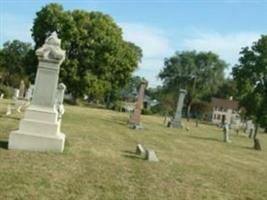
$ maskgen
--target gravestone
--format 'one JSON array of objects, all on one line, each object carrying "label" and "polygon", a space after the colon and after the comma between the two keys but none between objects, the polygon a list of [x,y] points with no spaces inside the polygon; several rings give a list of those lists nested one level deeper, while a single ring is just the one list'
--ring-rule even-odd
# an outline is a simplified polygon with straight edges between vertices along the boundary
[{"label": "gravestone", "polygon": [[34,89],[34,85],[30,85],[26,92],[25,98],[27,101],[31,101],[33,94]]},{"label": "gravestone", "polygon": [[19,90],[19,96],[18,94],[19,98],[18,96],[19,99],[23,99],[25,94],[25,84],[23,80],[21,80]]},{"label": "gravestone", "polygon": [[12,111],[10,103],[7,107],[6,116],[8,116],[12,114]]},{"label": "gravestone", "polygon": [[143,128],[140,120],[142,107],[143,105],[144,94],[147,83],[145,80],[142,80],[140,85],[139,92],[137,100],[135,107],[134,112],[131,116],[129,121],[129,125],[130,127],[135,129],[139,129]]},{"label": "gravestone", "polygon": [[144,147],[140,144],[139,143],[136,147],[136,154],[144,157],[146,156],[146,151]]},{"label": "gravestone", "polygon": [[223,127],[223,129],[224,139],[223,137],[224,142],[228,143],[232,141],[229,140],[229,126],[226,122]]},{"label": "gravestone", "polygon": [[3,99],[4,98],[4,94],[2,93],[1,92],[0,99]]},{"label": "gravestone", "polygon": [[182,124],[181,122],[182,116],[182,112],[184,101],[185,96],[187,92],[185,91],[187,90],[181,89],[180,88],[179,94],[179,98],[178,100],[176,112],[174,118],[171,123],[171,127],[176,128],[182,128]]},{"label": "gravestone", "polygon": [[19,89],[17,89],[15,88],[13,92],[13,100],[18,100],[19,96]]},{"label": "gravestone", "polygon": [[62,96],[62,92],[58,91],[58,82],[60,66],[65,58],[65,52],[60,48],[61,40],[57,36],[56,32],[53,32],[46,40],[44,45],[36,51],[39,62],[38,68],[35,80],[35,88],[31,104],[26,110],[24,117],[20,122],[18,130],[11,132],[9,139],[9,149],[16,149],[36,151],[49,151],[62,152],[64,148],[65,136],[60,130],[60,125],[61,121],[59,117],[60,115],[58,108],[58,102],[62,102],[62,99],[57,99],[59,92]]},{"label": "gravestone", "polygon": [[156,155],[156,154],[154,150],[146,150],[146,160],[153,162],[158,162],[159,160]]}]

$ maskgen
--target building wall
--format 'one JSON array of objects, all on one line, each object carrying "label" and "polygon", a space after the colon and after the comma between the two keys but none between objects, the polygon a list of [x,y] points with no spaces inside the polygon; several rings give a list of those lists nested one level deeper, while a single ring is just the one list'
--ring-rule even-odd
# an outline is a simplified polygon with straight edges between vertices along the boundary
[{"label": "building wall", "polygon": [[234,113],[232,109],[226,109],[220,108],[222,109],[214,108],[213,107],[212,118],[212,123],[217,124],[221,124],[222,122],[223,116],[225,116],[225,123],[231,124],[232,120],[232,119],[237,117],[235,111]]}]

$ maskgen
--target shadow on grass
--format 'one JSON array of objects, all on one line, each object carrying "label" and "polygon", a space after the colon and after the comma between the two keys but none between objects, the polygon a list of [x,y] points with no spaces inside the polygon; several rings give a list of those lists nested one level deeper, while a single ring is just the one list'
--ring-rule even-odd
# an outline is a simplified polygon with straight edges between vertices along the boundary
[{"label": "shadow on grass", "polygon": [[0,148],[4,149],[8,149],[8,141],[6,141],[0,140]]},{"label": "shadow on grass", "polygon": [[196,139],[204,140],[213,141],[220,142],[223,141],[217,138],[210,138],[197,136],[189,135],[187,137],[193,138]]},{"label": "shadow on grass", "polygon": [[134,152],[126,150],[127,151],[121,151],[124,153],[121,155],[127,158],[133,159],[144,160],[144,158],[138,155]]},{"label": "shadow on grass", "polygon": [[125,120],[125,118],[112,117],[112,119],[101,119],[104,121],[112,124],[116,124],[122,126],[126,126],[127,124],[127,120]]}]

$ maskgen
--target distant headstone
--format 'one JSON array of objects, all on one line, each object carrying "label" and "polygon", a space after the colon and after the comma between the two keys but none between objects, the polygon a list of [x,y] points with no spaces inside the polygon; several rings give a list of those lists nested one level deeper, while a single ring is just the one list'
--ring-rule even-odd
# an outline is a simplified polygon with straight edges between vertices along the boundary
[{"label": "distant headstone", "polygon": [[156,154],[154,150],[146,150],[146,160],[153,162],[158,162],[159,160],[156,155]]},{"label": "distant headstone", "polygon": [[147,83],[145,80],[142,80],[140,85],[139,92],[137,100],[135,107],[134,112],[131,116],[129,122],[130,127],[135,129],[139,129],[142,128],[142,125],[140,120],[142,107],[143,103],[144,95],[144,93]]},{"label": "distant headstone", "polygon": [[176,128],[182,128],[182,124],[181,122],[182,116],[182,112],[184,101],[185,96],[187,92],[185,91],[187,90],[181,89],[180,88],[178,103],[177,102],[177,107],[176,112],[174,118],[171,123],[171,127]]},{"label": "distant headstone", "polygon": [[136,154],[142,156],[146,157],[144,156],[146,156],[146,151],[144,147],[140,144],[139,143],[136,147]]},{"label": "distant headstone", "polygon": [[7,107],[6,116],[8,116],[12,114],[12,112],[11,105],[8,105]]},{"label": "distant headstone", "polygon": [[22,99],[24,98],[25,92],[25,84],[23,80],[21,80],[19,90],[19,98]]},{"label": "distant headstone", "polygon": [[0,99],[3,99],[4,98],[4,94],[2,93],[1,92]]},{"label": "distant headstone", "polygon": [[251,138],[253,137],[255,133],[255,129],[252,127],[250,127],[249,132],[249,133],[248,137]]},{"label": "distant headstone", "polygon": [[11,132],[9,139],[9,149],[16,149],[36,151],[47,151],[62,152],[64,148],[65,136],[60,130],[61,121],[58,117],[62,114],[58,110],[58,104],[61,104],[62,100],[60,91],[60,98],[57,99],[58,89],[59,88],[58,83],[60,67],[65,58],[65,52],[60,48],[61,40],[57,36],[56,32],[53,32],[46,40],[43,46],[39,48],[36,52],[39,62],[38,68],[35,80],[35,85],[33,97],[30,105],[26,110],[24,117],[20,122],[18,130]]},{"label": "distant headstone", "polygon": [[17,100],[19,97],[19,89],[16,89],[15,87],[13,95],[13,100]]},{"label": "distant headstone", "polygon": [[228,143],[232,141],[229,140],[229,126],[226,122],[223,127],[224,138],[224,142]]},{"label": "distant headstone", "polygon": [[30,85],[26,92],[25,99],[28,101],[30,101],[32,98],[34,90],[34,85]]}]

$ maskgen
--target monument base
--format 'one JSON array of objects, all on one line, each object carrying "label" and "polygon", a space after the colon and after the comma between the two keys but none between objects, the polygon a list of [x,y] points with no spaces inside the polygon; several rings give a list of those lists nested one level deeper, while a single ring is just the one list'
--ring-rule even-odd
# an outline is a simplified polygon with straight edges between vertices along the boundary
[{"label": "monument base", "polygon": [[57,134],[53,136],[48,136],[34,135],[23,133],[18,130],[19,131],[14,131],[10,133],[8,148],[11,149],[25,150],[34,151],[40,151],[47,152],[45,151],[59,152],[63,152],[64,148],[65,139],[65,135],[62,133]]},{"label": "monument base", "polygon": [[132,129],[135,129],[140,130],[144,129],[143,125],[141,123],[139,124],[132,124],[130,123],[128,127]]},{"label": "monument base", "polygon": [[182,121],[172,121],[170,127],[175,128],[183,128],[183,126],[181,122]]}]

